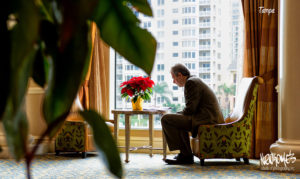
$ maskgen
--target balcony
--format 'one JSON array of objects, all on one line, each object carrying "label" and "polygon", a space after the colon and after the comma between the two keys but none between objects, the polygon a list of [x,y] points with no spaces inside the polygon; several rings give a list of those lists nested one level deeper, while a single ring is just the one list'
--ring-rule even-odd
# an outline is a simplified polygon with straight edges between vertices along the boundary
[{"label": "balcony", "polygon": [[210,27],[211,25],[211,23],[209,22],[201,22],[199,23],[200,27]]},{"label": "balcony", "polygon": [[210,5],[211,1],[212,0],[200,0],[199,3],[201,5]]},{"label": "balcony", "polygon": [[122,57],[120,58],[116,58],[116,62],[119,64],[121,64],[123,62],[123,58]]},{"label": "balcony", "polygon": [[200,39],[210,39],[211,35],[212,34],[205,34],[201,33],[199,36]]},{"label": "balcony", "polygon": [[210,71],[210,67],[200,67],[199,69],[199,73],[209,73]]},{"label": "balcony", "polygon": [[121,80],[117,79],[116,82],[116,84],[120,84],[125,81],[123,80]]},{"label": "balcony", "polygon": [[118,74],[123,74],[123,70],[119,69],[117,69],[116,72]]},{"label": "balcony", "polygon": [[211,83],[211,79],[202,79],[206,84],[210,84]]},{"label": "balcony", "polygon": [[199,48],[201,50],[210,50],[211,49],[211,45],[200,45]]},{"label": "balcony", "polygon": [[200,56],[199,59],[200,62],[206,62],[210,61],[210,57],[208,56]]},{"label": "balcony", "polygon": [[211,11],[200,11],[199,14],[200,17],[204,17],[209,16],[211,15]]}]

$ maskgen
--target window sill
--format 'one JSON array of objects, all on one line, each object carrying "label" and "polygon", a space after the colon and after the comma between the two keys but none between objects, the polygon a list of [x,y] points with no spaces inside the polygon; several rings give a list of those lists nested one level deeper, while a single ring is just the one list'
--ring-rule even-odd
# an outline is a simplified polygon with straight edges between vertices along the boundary
[{"label": "window sill", "polygon": [[[142,128],[138,129],[134,128],[136,129],[130,129],[130,137],[142,137],[147,138],[148,141],[149,138],[149,129],[147,128]],[[154,139],[155,141],[155,138],[159,138],[162,139],[162,130],[160,129],[154,129],[154,135],[153,133]],[[126,129],[123,128],[119,129],[119,137],[125,136],[125,130]]]}]

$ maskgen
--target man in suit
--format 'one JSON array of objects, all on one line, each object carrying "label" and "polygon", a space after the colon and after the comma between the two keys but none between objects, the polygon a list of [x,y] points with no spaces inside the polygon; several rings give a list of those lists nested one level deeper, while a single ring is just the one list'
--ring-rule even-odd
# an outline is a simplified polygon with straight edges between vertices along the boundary
[{"label": "man in suit", "polygon": [[167,159],[164,161],[168,164],[192,164],[194,163],[192,150],[191,150],[189,134],[188,132],[192,132],[192,136],[195,137],[197,136],[198,126],[204,124],[215,124],[224,123],[224,119],[217,99],[213,91],[199,78],[190,75],[189,71],[183,64],[177,64],[171,68],[171,73],[174,83],[180,87],[184,87],[185,107],[182,112],[177,112],[177,114],[165,114],[161,119],[162,128],[170,151],[176,150],[180,150],[180,153],[173,159]]}]

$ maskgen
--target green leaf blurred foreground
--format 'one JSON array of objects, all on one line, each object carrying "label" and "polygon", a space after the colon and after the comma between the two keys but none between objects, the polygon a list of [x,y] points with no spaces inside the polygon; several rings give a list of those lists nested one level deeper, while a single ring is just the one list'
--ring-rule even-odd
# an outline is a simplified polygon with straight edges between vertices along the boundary
[{"label": "green leaf blurred foreground", "polygon": [[[154,61],[156,49],[156,41],[148,31],[139,27],[140,20],[134,15],[135,10],[151,17],[153,12],[146,0],[28,0],[13,0],[5,2],[1,11],[1,28],[2,58],[0,62],[0,119],[4,127],[9,148],[16,160],[26,159],[28,173],[27,177],[30,178],[30,164],[34,156],[37,146],[31,150],[27,147],[28,125],[25,110],[25,95],[27,91],[29,78],[33,78],[35,82],[45,89],[45,96],[43,104],[43,114],[48,127],[42,137],[48,136],[53,137],[61,126],[69,113],[77,92],[85,77],[90,62],[91,44],[91,36],[90,32],[91,22],[95,22],[99,28],[101,38],[121,55],[133,64],[144,70],[147,74],[151,73]],[[112,136],[100,114],[93,111],[82,111],[80,113],[93,129],[95,143],[101,157],[110,171],[117,177],[122,178],[122,166],[119,154]]]}]

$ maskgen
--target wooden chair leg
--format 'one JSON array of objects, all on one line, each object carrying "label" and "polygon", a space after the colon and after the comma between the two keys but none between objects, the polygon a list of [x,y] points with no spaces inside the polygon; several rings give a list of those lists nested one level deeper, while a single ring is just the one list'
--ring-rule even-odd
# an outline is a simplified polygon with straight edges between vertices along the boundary
[{"label": "wooden chair leg", "polygon": [[206,159],[200,159],[200,165],[203,166],[204,166],[204,160]]},{"label": "wooden chair leg", "polygon": [[249,159],[247,158],[243,158],[245,164],[249,164]]},{"label": "wooden chair leg", "polygon": [[240,162],[240,158],[236,158],[236,161]]}]

